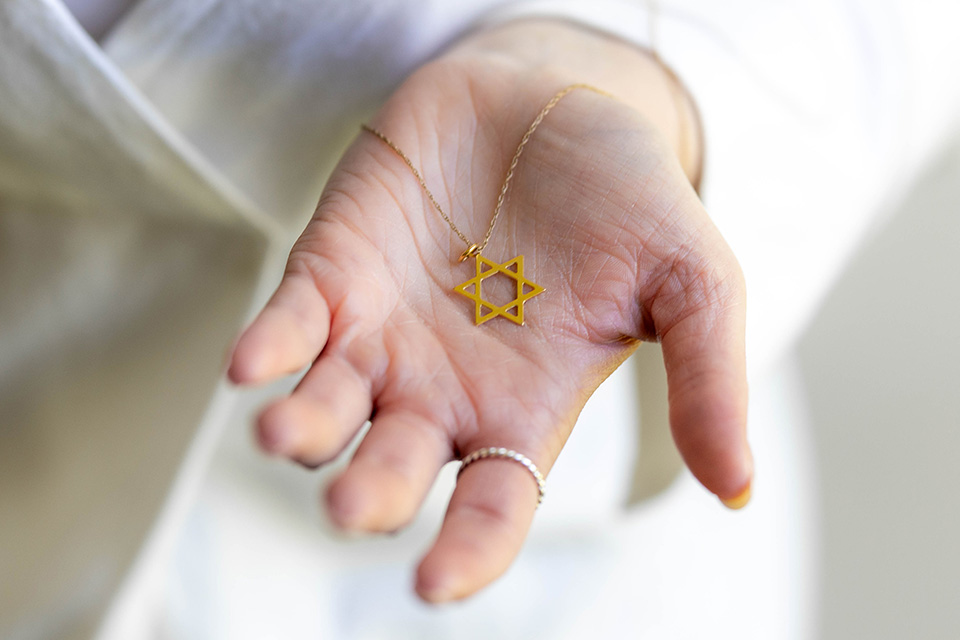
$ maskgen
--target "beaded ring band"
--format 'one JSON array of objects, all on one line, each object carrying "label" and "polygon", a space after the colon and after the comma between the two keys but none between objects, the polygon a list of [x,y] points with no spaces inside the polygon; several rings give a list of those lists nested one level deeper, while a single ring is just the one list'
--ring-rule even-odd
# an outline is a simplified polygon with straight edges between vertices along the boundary
[{"label": "beaded ring band", "polygon": [[461,466],[458,472],[458,477],[471,464],[476,461],[488,458],[501,458],[514,461],[520,464],[524,467],[531,473],[537,484],[538,496],[537,507],[541,504],[545,495],[545,479],[543,475],[532,461],[526,456],[511,449],[492,447],[487,447],[475,451],[466,456],[462,461]]}]

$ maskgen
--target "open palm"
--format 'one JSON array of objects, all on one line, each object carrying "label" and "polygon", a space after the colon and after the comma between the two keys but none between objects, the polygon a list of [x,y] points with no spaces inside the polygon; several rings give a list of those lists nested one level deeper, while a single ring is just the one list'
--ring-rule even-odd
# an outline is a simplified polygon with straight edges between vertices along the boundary
[{"label": "open palm", "polygon": [[[346,528],[392,532],[412,519],[442,465],[486,446],[506,447],[526,454],[546,473],[558,455],[590,393],[644,340],[662,340],[670,385],[671,421],[677,443],[695,475],[724,499],[739,494],[750,479],[744,436],[746,392],[743,359],[743,288],[740,270],[667,146],[639,113],[611,98],[580,89],[565,97],[548,115],[524,151],[500,217],[482,256],[498,264],[524,255],[523,276],[546,290],[524,303],[524,327],[499,316],[477,327],[474,302],[453,289],[476,275],[474,261],[456,262],[465,245],[434,209],[404,161],[373,134],[361,132],[329,180],[316,213],[291,252],[283,281],[269,303],[236,344],[229,376],[238,383],[259,383],[313,364],[292,394],[266,407],[257,424],[263,447],[311,466],[336,458],[368,418],[373,423],[346,471],[329,487],[328,504],[333,521]],[[562,84],[551,78],[517,84],[509,69],[467,66],[452,60],[425,66],[399,89],[372,122],[407,154],[455,225],[473,242],[482,241],[510,160],[531,119]],[[458,481],[441,533],[419,568],[417,590],[425,599],[438,601],[467,596],[500,575],[519,551],[536,506],[537,487],[523,466],[491,458],[468,467]],[[501,306],[516,296],[517,282],[504,273],[483,280],[483,298]]]}]

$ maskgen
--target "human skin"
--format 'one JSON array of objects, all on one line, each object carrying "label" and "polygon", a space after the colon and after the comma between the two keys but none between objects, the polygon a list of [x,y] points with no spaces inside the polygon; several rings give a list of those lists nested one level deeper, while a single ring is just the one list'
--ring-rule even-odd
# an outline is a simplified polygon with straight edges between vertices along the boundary
[{"label": "human skin", "polygon": [[[754,467],[745,434],[747,395],[744,355],[745,286],[739,266],[690,185],[699,165],[699,140],[692,108],[662,67],[647,53],[586,29],[556,21],[523,21],[472,34],[405,80],[370,123],[404,150],[455,224],[475,243],[485,234],[507,167],[525,130],[550,97],[568,84],[587,82],[619,98],[577,89],[551,110],[525,148],[498,224],[483,255],[500,263],[524,254],[526,276],[547,290],[527,303],[525,327],[500,318],[475,327],[473,303],[452,289],[473,276],[473,262],[456,263],[465,247],[430,204],[409,168],[388,146],[369,133],[360,133],[329,179],[314,216],[291,251],[282,282],[263,310],[237,340],[227,375],[237,384],[260,384],[311,366],[292,394],[270,403],[257,418],[258,439],[264,450],[313,467],[336,458],[370,416],[373,424],[346,469],[327,489],[326,503],[332,522],[349,531],[392,532],[412,520],[442,465],[485,446],[520,450],[548,474],[589,395],[643,341],[661,341],[668,380],[672,433],[686,464],[704,486],[733,507],[748,497]],[[528,471],[513,461],[489,459],[470,465],[459,478],[438,537],[417,568],[416,593],[429,602],[467,598],[502,574],[519,552],[534,515],[538,491]]]}]

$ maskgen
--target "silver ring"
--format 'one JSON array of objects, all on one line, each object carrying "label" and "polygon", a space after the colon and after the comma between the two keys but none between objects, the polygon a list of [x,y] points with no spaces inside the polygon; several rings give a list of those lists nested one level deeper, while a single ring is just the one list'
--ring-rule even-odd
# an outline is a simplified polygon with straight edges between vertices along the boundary
[{"label": "silver ring", "polygon": [[538,494],[538,498],[537,507],[541,504],[545,495],[545,479],[543,475],[532,461],[526,456],[513,450],[500,447],[487,447],[475,451],[463,458],[458,474],[458,478],[467,466],[478,460],[489,458],[501,458],[511,460],[521,464],[531,473],[537,484]]}]

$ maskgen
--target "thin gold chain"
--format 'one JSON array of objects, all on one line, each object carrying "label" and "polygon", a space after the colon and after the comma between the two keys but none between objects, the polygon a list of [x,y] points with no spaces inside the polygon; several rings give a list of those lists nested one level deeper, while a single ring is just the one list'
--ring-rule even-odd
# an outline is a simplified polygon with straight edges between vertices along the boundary
[{"label": "thin gold chain", "polygon": [[479,244],[472,243],[457,227],[442,208],[411,161],[392,140],[376,129],[366,124],[362,124],[361,128],[377,137],[386,144],[407,164],[434,207],[456,235],[467,245],[467,249],[460,257],[461,261],[480,254],[489,242],[501,212],[510,185],[523,150],[533,134],[545,117],[562,98],[576,89],[585,89],[609,97],[609,93],[587,84],[578,83],[570,85],[556,93],[546,104],[536,116],[522,137],[510,163],[493,212],[491,220],[483,239]]},{"label": "thin gold chain", "polygon": [[435,198],[418,171],[415,167],[412,162],[391,140],[378,130],[366,124],[361,124],[362,129],[376,136],[391,148],[400,156],[410,169],[435,208],[450,227],[458,236],[462,240],[469,246],[471,244],[464,234],[460,231],[443,210]]}]

